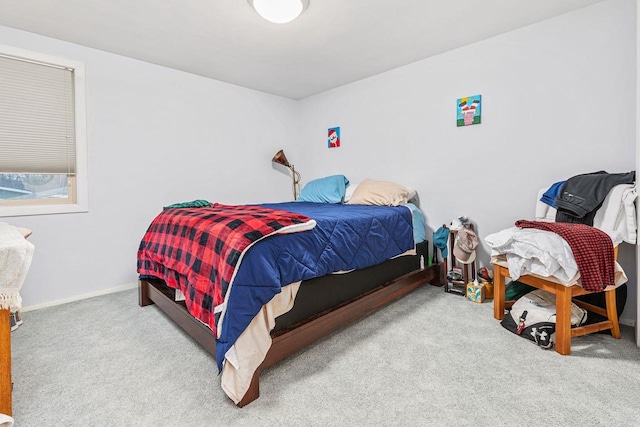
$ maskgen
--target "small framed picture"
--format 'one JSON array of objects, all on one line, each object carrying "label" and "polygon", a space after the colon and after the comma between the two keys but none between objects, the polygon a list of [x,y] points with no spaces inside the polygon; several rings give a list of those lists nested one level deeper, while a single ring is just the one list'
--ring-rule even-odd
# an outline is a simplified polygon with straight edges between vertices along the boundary
[{"label": "small framed picture", "polygon": [[467,126],[481,123],[481,95],[476,95],[457,99],[457,126]]},{"label": "small framed picture", "polygon": [[328,129],[328,148],[335,148],[340,147],[340,127],[334,127]]}]

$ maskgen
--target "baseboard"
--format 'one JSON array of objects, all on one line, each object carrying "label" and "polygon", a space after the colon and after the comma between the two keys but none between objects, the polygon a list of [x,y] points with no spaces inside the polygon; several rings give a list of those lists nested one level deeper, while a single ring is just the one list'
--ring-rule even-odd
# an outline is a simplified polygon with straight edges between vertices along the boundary
[{"label": "baseboard", "polygon": [[630,318],[621,317],[620,316],[619,321],[620,324],[628,326],[633,327],[635,326],[635,322],[634,319]]},{"label": "baseboard", "polygon": [[137,282],[134,283],[126,284],[115,287],[102,290],[90,293],[75,296],[58,300],[22,307],[21,312],[27,312],[49,307],[55,306],[81,300],[103,295],[119,292],[132,289],[137,288],[138,284]]}]

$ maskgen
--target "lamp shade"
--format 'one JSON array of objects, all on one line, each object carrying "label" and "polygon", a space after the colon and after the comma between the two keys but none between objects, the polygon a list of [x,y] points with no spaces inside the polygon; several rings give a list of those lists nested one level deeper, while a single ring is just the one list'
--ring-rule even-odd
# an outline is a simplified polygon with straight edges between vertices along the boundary
[{"label": "lamp shade", "polygon": [[290,164],[288,160],[285,155],[283,150],[279,150],[272,159],[272,162],[283,165],[287,167],[291,170],[292,174],[292,180],[293,192],[294,200],[296,200],[298,196],[299,192],[300,173],[296,171],[294,165]]},{"label": "lamp shade", "polygon": [[267,20],[274,23],[287,23],[297,18],[309,5],[309,0],[247,0],[257,12],[260,15]]},{"label": "lamp shade", "polygon": [[291,166],[284,153],[283,150],[279,150],[274,156],[272,159],[272,162],[277,163],[283,165],[287,167],[291,167]]}]

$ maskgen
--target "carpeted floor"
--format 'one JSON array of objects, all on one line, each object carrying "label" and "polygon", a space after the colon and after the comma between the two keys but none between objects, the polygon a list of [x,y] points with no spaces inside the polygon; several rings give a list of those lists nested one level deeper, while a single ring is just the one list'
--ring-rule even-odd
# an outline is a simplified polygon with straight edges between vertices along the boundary
[{"label": "carpeted floor", "polygon": [[264,372],[261,378],[261,398],[242,409],[235,407],[221,390],[213,358],[192,341],[155,307],[138,307],[136,291],[132,290],[26,313],[23,325],[12,334],[15,427],[44,426],[448,426],[640,426],[640,349],[634,344],[632,328],[622,326],[622,341],[601,333],[574,339],[572,355],[563,357],[552,351],[545,351],[503,329],[492,317],[492,303],[476,304],[428,285]]}]

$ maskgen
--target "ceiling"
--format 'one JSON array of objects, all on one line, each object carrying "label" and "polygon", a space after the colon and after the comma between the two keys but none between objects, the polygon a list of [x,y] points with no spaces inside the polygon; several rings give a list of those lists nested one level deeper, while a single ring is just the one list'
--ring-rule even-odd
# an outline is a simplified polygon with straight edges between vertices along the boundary
[{"label": "ceiling", "polygon": [[292,99],[299,99],[321,92],[574,10],[603,0],[547,0],[525,1],[503,0],[312,0],[308,9],[296,20],[287,24],[273,24],[262,19],[244,0],[0,0],[0,24],[200,75]]}]

